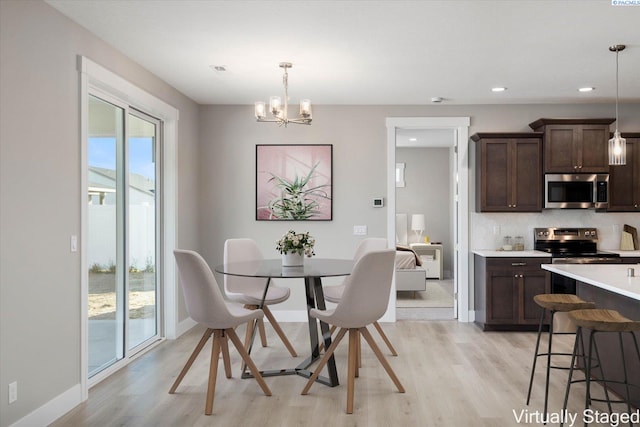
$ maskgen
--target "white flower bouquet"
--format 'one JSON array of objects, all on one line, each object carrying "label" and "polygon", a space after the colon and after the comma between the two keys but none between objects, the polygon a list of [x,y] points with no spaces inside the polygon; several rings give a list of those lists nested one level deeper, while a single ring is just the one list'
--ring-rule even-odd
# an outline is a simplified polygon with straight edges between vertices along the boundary
[{"label": "white flower bouquet", "polygon": [[276,242],[276,248],[281,254],[296,253],[300,255],[305,255],[308,257],[315,255],[314,250],[315,239],[308,232],[302,233],[297,233],[290,229],[287,233],[282,236],[283,237]]}]

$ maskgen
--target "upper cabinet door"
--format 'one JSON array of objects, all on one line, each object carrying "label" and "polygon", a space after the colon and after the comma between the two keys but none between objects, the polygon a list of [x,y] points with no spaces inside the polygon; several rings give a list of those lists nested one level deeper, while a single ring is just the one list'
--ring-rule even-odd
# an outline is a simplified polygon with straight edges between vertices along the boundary
[{"label": "upper cabinet door", "polygon": [[483,212],[539,212],[542,208],[542,133],[479,133],[471,137],[476,143],[476,211]]},{"label": "upper cabinet door", "polygon": [[610,166],[610,189],[609,212],[640,212],[640,134],[622,134],[627,142],[626,153],[627,157],[626,161],[626,165]]},{"label": "upper cabinet door", "polygon": [[534,130],[544,132],[544,173],[607,173],[609,169],[607,152],[608,148],[609,130],[610,125],[615,119],[606,118],[604,119],[540,119],[528,125]]}]

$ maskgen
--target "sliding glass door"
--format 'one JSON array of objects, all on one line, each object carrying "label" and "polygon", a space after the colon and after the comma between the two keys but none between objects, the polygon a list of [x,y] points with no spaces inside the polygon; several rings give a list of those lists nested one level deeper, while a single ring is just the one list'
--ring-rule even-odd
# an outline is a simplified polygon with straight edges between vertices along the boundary
[{"label": "sliding glass door", "polygon": [[87,254],[89,270],[88,311],[88,373],[90,378],[159,338],[159,292],[157,255],[159,251],[158,225],[159,167],[158,163],[161,135],[161,122],[105,95],[90,95],[89,99],[88,118],[89,137],[87,143],[88,171],[88,223]]}]

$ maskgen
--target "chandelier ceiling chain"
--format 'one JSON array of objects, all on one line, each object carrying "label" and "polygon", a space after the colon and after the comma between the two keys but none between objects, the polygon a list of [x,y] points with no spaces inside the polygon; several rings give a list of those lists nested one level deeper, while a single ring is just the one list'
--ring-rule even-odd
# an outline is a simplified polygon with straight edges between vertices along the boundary
[{"label": "chandelier ceiling chain", "polygon": [[626,140],[622,138],[618,129],[618,122],[619,86],[619,71],[618,58],[619,52],[625,49],[626,45],[614,45],[609,47],[609,50],[616,53],[616,125],[614,135],[614,137],[609,140],[609,165],[626,165]]},{"label": "chandelier ceiling chain", "polygon": [[312,120],[311,103],[309,99],[304,99],[300,100],[299,116],[295,118],[288,118],[288,103],[289,99],[288,90],[288,69],[292,68],[292,64],[288,62],[282,62],[278,65],[285,70],[282,79],[284,90],[284,101],[278,96],[270,96],[269,111],[273,118],[266,118],[266,104],[261,101],[255,102],[255,117],[258,122],[272,122],[285,127],[290,123],[310,125]]}]

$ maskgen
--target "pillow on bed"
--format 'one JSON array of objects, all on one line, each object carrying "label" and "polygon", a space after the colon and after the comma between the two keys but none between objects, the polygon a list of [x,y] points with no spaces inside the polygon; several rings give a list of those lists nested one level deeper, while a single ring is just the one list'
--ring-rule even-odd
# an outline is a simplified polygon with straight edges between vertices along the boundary
[{"label": "pillow on bed", "polygon": [[415,258],[416,266],[422,266],[422,262],[420,258],[414,250],[407,246],[400,245],[396,245],[396,250],[399,251],[405,251],[412,252]]}]

